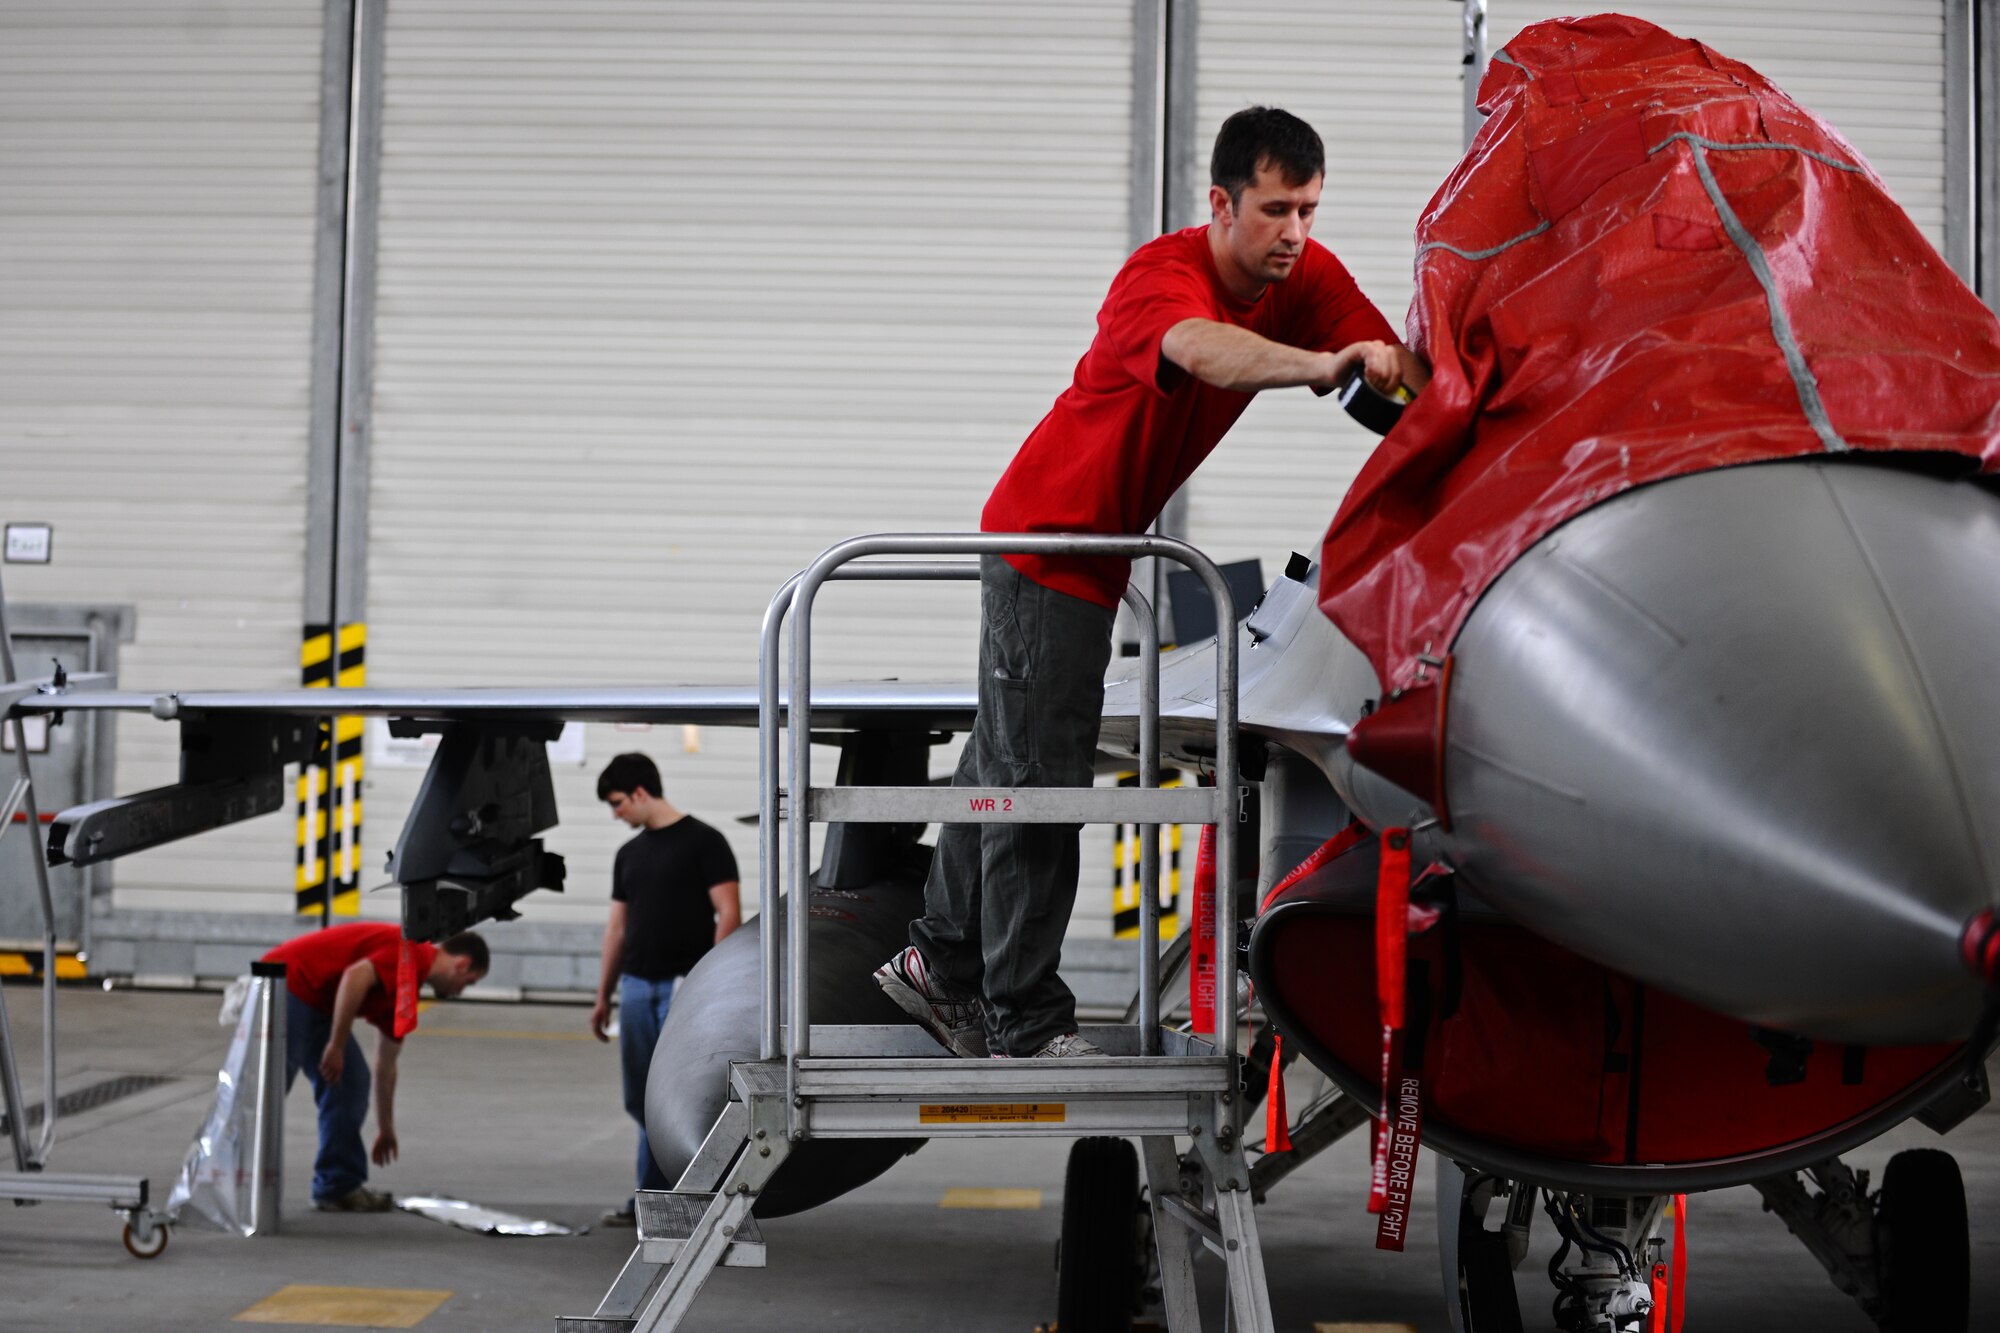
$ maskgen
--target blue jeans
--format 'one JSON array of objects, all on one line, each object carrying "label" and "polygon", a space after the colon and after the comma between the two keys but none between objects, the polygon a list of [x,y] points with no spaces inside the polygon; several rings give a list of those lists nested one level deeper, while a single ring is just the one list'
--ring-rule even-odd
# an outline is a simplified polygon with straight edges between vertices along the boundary
[{"label": "blue jeans", "polygon": [[673,1188],[651,1154],[645,1123],[645,1099],[649,1068],[670,1006],[676,979],[651,981],[628,974],[621,976],[619,990],[619,1045],[625,1109],[639,1125],[636,1178],[640,1189],[665,1190]]},{"label": "blue jeans", "polygon": [[287,1092],[300,1071],[307,1073],[318,1109],[319,1145],[311,1194],[315,1201],[333,1200],[351,1193],[367,1180],[368,1161],[361,1132],[367,1116],[372,1079],[358,1041],[349,1034],[341,1081],[329,1084],[320,1076],[319,1061],[333,1029],[331,1015],[315,1010],[287,991]]}]

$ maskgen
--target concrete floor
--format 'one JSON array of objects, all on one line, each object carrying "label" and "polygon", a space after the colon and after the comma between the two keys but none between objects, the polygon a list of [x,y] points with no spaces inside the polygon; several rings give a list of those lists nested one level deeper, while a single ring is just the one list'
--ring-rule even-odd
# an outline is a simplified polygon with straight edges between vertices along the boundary
[{"label": "concrete floor", "polygon": [[[15,1333],[101,1328],[214,1330],[291,1284],[449,1291],[449,1297],[417,1325],[429,1333],[548,1331],[556,1313],[589,1313],[629,1251],[632,1234],[596,1228],[579,1238],[504,1239],[474,1235],[406,1214],[368,1217],[312,1213],[305,1203],[314,1136],[310,1095],[302,1081],[287,1104],[287,1200],[282,1235],[248,1241],[186,1225],[153,1262],[128,1257],[111,1213],[74,1204],[0,1209],[0,1328]],[[685,1327],[695,1330],[790,1328],[1025,1333],[1054,1316],[1053,1254],[1067,1144],[1055,1140],[934,1144],[868,1187],[811,1214],[766,1223],[770,1267],[719,1272]],[[434,1192],[571,1224],[590,1224],[628,1185],[634,1132],[621,1113],[614,1052],[587,1039],[582,1007],[460,1003],[429,1008],[404,1057],[398,1125],[404,1157],[373,1182],[401,1193]],[[148,1174],[163,1198],[211,1094],[227,1035],[215,1022],[216,995],[73,989],[60,995],[61,1092],[121,1074],[171,1075],[171,1081],[63,1122],[52,1170]],[[1357,1135],[1291,1177],[1259,1211],[1278,1329],[1309,1333],[1320,1323],[1390,1323],[1443,1331],[1428,1197],[1418,1212],[1407,1254],[1377,1254],[1365,1209],[1365,1136]],[[1708,1333],[1795,1328],[1865,1333],[1871,1326],[1747,1189],[1695,1197],[1690,1208],[1690,1326]],[[1974,1218],[1974,1329],[2000,1327],[2000,1111],[1990,1107],[1946,1140],[1964,1168]],[[38,1086],[39,1001],[33,988],[10,984],[5,996],[29,1086]],[[944,1191],[959,1186],[1040,1189],[1040,1207],[994,1211],[939,1208]],[[1898,1147],[1937,1145],[1931,1132],[1910,1124],[1850,1159],[1877,1170]],[[1550,1327],[1539,1255],[1524,1265],[1520,1282],[1529,1329]],[[1216,1264],[1203,1264],[1209,1299],[1217,1300]]]}]

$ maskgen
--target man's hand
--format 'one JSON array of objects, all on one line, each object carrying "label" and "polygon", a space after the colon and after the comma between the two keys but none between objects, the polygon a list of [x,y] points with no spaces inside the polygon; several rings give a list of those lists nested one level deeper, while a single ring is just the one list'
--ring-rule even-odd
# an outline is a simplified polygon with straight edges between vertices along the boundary
[{"label": "man's hand", "polygon": [[393,1129],[379,1128],[371,1150],[371,1159],[376,1167],[385,1167],[397,1159],[399,1150],[398,1139]]},{"label": "man's hand", "polygon": [[594,1002],[589,1019],[591,1033],[601,1042],[608,1042],[610,1038],[607,1029],[610,1013],[610,1004],[607,998],[601,995]]},{"label": "man's hand", "polygon": [[1318,387],[1334,389],[1350,369],[1358,364],[1369,384],[1384,394],[1392,393],[1403,381],[1403,360],[1396,345],[1379,341],[1365,341],[1352,344],[1332,354],[1331,367],[1326,377]]},{"label": "man's hand", "polygon": [[344,1041],[330,1041],[323,1051],[318,1067],[322,1079],[329,1084],[336,1084],[340,1082],[344,1069]]}]

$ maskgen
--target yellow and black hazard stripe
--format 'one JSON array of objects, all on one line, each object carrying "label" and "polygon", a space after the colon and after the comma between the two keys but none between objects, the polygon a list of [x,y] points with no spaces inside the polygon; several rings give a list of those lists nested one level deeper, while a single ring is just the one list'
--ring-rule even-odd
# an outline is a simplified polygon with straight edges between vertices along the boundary
[{"label": "yellow and black hazard stripe", "polygon": [[[0,977],[41,977],[44,966],[44,955],[40,949],[0,951]],[[85,961],[74,952],[59,952],[54,960],[57,980],[84,980],[88,976]]]},{"label": "yellow and black hazard stripe", "polygon": [[[363,718],[338,717],[321,725],[321,742],[316,760],[300,768],[297,791],[298,809],[295,866],[295,907],[300,914],[321,914],[330,895],[333,915],[358,916],[362,824]],[[359,687],[365,684],[366,624],[356,622],[340,626],[337,636],[329,625],[306,625],[302,637],[301,682],[305,688]]]},{"label": "yellow and black hazard stripe", "polygon": [[[1139,869],[1141,844],[1137,825],[1119,824],[1113,830],[1112,868],[1114,937],[1122,939],[1137,939],[1140,930],[1141,889]],[[1181,892],[1182,827],[1177,823],[1163,827],[1165,848],[1161,868],[1166,891],[1161,903],[1159,927],[1161,939],[1170,940],[1179,933],[1178,911]],[[1170,789],[1182,785],[1180,773],[1164,774],[1159,786]],[[1118,776],[1119,786],[1137,787],[1137,773],[1123,773]]]}]

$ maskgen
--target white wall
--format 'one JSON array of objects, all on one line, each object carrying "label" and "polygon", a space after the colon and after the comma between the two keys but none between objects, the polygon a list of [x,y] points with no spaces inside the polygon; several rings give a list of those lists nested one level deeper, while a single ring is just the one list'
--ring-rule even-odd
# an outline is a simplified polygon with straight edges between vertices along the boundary
[{"label": "white wall", "polygon": [[[121,653],[123,682],[142,688],[275,688],[297,683],[301,616],[321,13],[318,0],[169,5],[128,3],[8,5],[0,9],[0,472],[0,518],[54,524],[54,563],[6,569],[6,594],[14,602],[132,603],[138,635]],[[277,816],[123,860],[115,866],[118,906],[282,910],[290,906],[293,866],[291,820]],[[174,780],[177,729],[135,717],[116,723],[118,789],[132,792]]]}]

